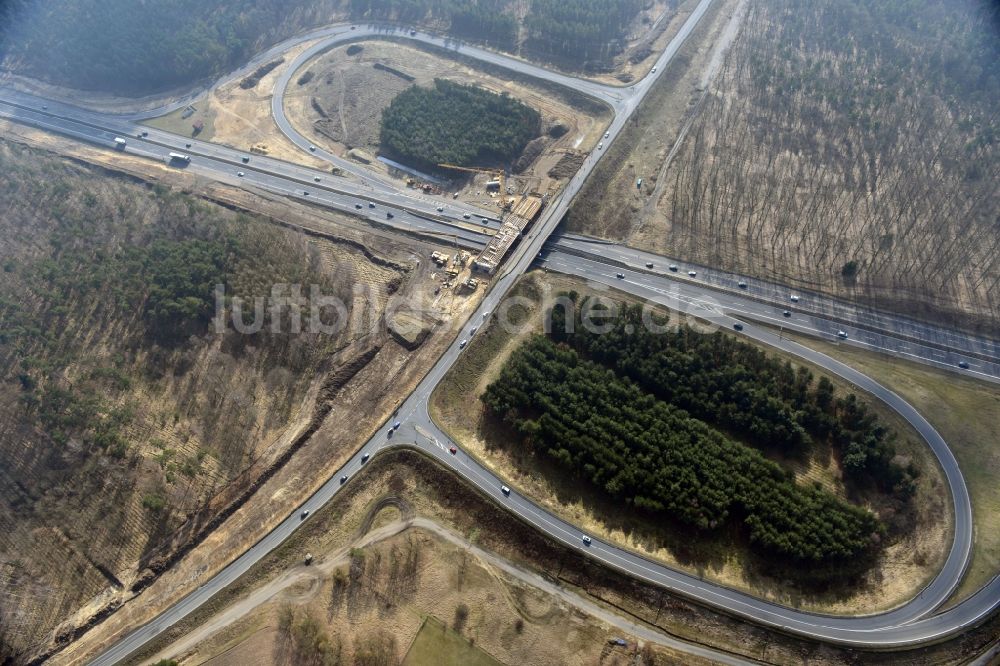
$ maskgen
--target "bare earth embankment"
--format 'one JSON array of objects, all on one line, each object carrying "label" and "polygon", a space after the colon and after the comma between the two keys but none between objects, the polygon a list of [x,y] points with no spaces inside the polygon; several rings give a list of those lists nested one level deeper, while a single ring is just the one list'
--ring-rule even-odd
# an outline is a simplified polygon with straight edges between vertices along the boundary
[{"label": "bare earth embankment", "polygon": [[[2,571],[4,643],[16,653],[48,653],[95,624],[98,635],[116,625],[118,616],[150,613],[226,562],[292,508],[354,449],[388,412],[436,356],[455,318],[473,303],[474,297],[438,293],[427,261],[415,269],[411,257],[439,248],[393,238],[362,223],[194,178],[145,160],[131,159],[9,125],[26,143],[52,146],[114,169],[110,171],[5,142],[5,187],[23,189],[29,181],[47,183],[31,195],[31,226],[23,215],[6,215],[5,282],[14,292],[3,294],[5,377],[2,392],[4,466]],[[230,295],[269,295],[273,283],[315,284],[347,302],[347,325],[335,336],[225,333],[217,338],[190,328],[181,347],[156,339],[155,311],[142,305],[150,296],[145,279],[167,280],[163,288],[181,293],[192,287],[172,280],[189,272],[158,267],[174,255],[201,251],[219,271]],[[392,299],[426,300],[431,336],[416,352],[402,348],[388,332],[383,316]],[[78,281],[92,261],[138,263],[128,271],[90,272],[90,281]],[[89,633],[71,646],[73,652],[89,645]],[[202,200],[180,192],[178,186],[208,197]],[[122,310],[102,294],[119,294]],[[197,301],[177,301],[180,314]],[[214,254],[217,242],[236,251]],[[96,300],[81,293],[96,283]],[[133,240],[126,249],[115,246],[118,238]]]}]

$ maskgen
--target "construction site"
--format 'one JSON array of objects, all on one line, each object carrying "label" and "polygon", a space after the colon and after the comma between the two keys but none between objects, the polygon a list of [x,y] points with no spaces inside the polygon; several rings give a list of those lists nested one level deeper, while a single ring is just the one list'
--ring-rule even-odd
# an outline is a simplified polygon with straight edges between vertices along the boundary
[{"label": "construction site", "polygon": [[516,243],[518,239],[522,237],[529,227],[538,218],[544,203],[543,198],[532,194],[525,196],[521,196],[508,200],[502,211],[510,210],[501,216],[501,224],[500,228],[474,262],[473,266],[475,270],[491,275],[496,271]]},{"label": "construction site", "polygon": [[[503,78],[495,71],[486,73],[462,62],[414,46],[365,41],[333,49],[319,56],[296,71],[285,97],[285,111],[299,132],[329,152],[362,164],[376,174],[385,174],[425,196],[442,197],[439,213],[450,202],[475,206],[491,213],[480,215],[466,214],[465,219],[492,234],[488,244],[471,262],[471,271],[490,277],[541,212],[546,201],[559,192],[575,170],[562,168],[565,164],[582,162],[583,157],[600,142],[609,117],[594,105],[552,94],[526,79]],[[542,131],[513,163],[501,168],[494,164],[467,166],[442,163],[431,169],[413,167],[380,154],[378,123],[373,123],[397,95],[411,86],[429,86],[439,77],[514,97],[542,113]],[[485,227],[492,219],[501,222],[495,233]]]},{"label": "construction site", "polygon": [[472,265],[473,270],[489,275],[493,274],[519,239],[538,217],[544,205],[544,197],[535,192],[524,194],[517,194],[514,188],[508,184],[508,178],[503,170],[492,171],[484,169],[464,167],[450,164],[438,164],[443,168],[475,174],[480,177],[484,176],[488,179],[483,185],[484,190],[477,190],[477,194],[482,191],[492,198],[499,210],[500,227],[474,261]]}]

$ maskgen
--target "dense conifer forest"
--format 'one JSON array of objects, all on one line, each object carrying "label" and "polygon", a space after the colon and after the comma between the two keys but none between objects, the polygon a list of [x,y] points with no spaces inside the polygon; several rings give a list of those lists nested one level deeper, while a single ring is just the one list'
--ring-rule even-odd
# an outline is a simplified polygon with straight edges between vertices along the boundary
[{"label": "dense conifer forest", "polygon": [[380,137],[382,150],[409,163],[431,168],[440,163],[450,163],[463,166],[493,164],[510,161],[519,156],[528,142],[540,133],[540,116],[537,111],[506,95],[493,93],[483,89],[438,79],[432,88],[412,87],[397,96],[383,112]]},{"label": "dense conifer forest", "polygon": [[566,318],[557,310],[550,336],[535,336],[515,352],[482,398],[490,413],[512,426],[526,445],[608,497],[655,516],[661,515],[704,531],[720,530],[727,524],[740,523],[757,551],[783,557],[789,564],[810,562],[815,566],[806,577],[817,579],[860,572],[870,564],[886,530],[873,514],[815,486],[796,483],[792,474],[767,458],[769,454],[804,457],[813,446],[831,446],[840,459],[846,482],[854,490],[890,493],[905,503],[913,490],[917,470],[894,463],[893,435],[855,395],[840,395],[826,377],[817,380],[807,368],[795,368],[730,335],[699,333],[682,326],[664,332],[647,330],[639,307],[625,307],[606,332],[588,332],[576,307]]}]

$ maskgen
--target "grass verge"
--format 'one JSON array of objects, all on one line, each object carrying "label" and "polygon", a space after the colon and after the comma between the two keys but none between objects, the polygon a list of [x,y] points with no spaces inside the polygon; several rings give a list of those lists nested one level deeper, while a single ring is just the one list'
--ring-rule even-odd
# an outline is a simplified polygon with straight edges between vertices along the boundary
[{"label": "grass verge", "polygon": [[968,597],[1000,572],[1000,433],[1000,386],[951,372],[873,352],[796,335],[790,337],[800,343],[861,370],[911,403],[938,431],[956,456],[966,481],[972,502],[974,526],[973,556],[967,574],[949,602],[953,604]]},{"label": "grass verge", "polygon": [[[196,111],[188,117],[184,117],[186,106],[164,115],[144,121],[145,125],[173,133],[178,135],[195,137],[204,141],[211,141],[214,135],[214,128],[215,112],[210,107],[210,101],[205,97],[194,103]],[[193,124],[200,121],[203,125],[203,129],[199,133],[194,133]]]},{"label": "grass verge", "polygon": [[[499,372],[509,355],[529,333],[541,330],[541,317],[518,306],[514,323],[528,322],[522,331],[512,334],[495,325],[486,325],[432,395],[430,409],[433,419],[466,450],[522,493],[586,531],[687,572],[792,607],[827,613],[875,613],[904,603],[937,574],[951,540],[951,512],[940,468],[921,438],[901,416],[877,400],[866,401],[880,419],[898,434],[897,453],[913,460],[922,471],[911,507],[896,515],[894,506],[876,497],[860,499],[885,520],[899,526],[879,562],[858,585],[806,590],[770,572],[774,568],[763,558],[752,553],[736,527],[692,540],[690,528],[626,511],[615,502],[598,497],[550,461],[506,444],[513,435],[485,414],[479,396]],[[795,473],[799,483],[816,483],[841,496],[846,496],[837,459],[827,447],[819,447],[807,461],[778,460]],[[522,279],[507,302],[526,295],[537,303],[544,292],[555,294],[573,289],[583,293],[588,286],[572,277],[534,272]],[[838,377],[827,375],[842,395],[854,389]],[[824,374],[819,368],[806,364],[817,378]],[[631,300],[626,294],[614,293],[617,300]],[[800,361],[789,355],[794,366]]]}]

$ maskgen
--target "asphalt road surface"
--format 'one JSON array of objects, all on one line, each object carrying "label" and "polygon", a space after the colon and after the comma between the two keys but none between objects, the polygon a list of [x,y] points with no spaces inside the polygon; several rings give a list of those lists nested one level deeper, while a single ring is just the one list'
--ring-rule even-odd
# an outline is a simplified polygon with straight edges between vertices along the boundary
[{"label": "asphalt road surface", "polygon": [[[611,245],[595,251],[587,239],[563,237],[542,249],[603,153],[595,150],[515,250],[472,319],[398,411],[403,426],[389,436],[387,423],[343,468],[280,525],[196,591],[146,625],[132,632],[95,660],[96,664],[116,664],[234,581],[295,531],[302,510],[316,511],[338,493],[341,475],[354,476],[371,456],[390,446],[413,446],[438,459],[516,515],[554,539],[633,576],[736,614],[789,632],[848,645],[889,647],[930,641],[977,623],[1000,604],[1000,576],[965,602],[945,612],[933,613],[957,586],[968,562],[972,532],[971,513],[966,486],[953,456],[940,436],[910,405],[863,374],[761,327],[747,325],[742,334],[808,360],[866,389],[901,414],[920,432],[942,464],[954,501],[956,528],[950,555],[938,576],[910,602],[892,611],[867,617],[837,617],[812,614],[763,601],[669,568],[597,539],[585,546],[580,530],[540,508],[514,490],[508,497],[499,492],[504,482],[459,450],[454,456],[447,451],[453,445],[427,414],[428,396],[463,351],[460,339],[476,344],[470,328],[485,323],[522,273],[537,259],[551,269],[568,272],[659,302],[686,308],[721,326],[731,327],[733,314],[744,318],[787,323],[787,327],[813,334],[858,314],[852,307],[812,300],[809,314],[797,313],[788,321],[774,310],[782,286],[759,283],[741,295],[724,282],[733,276],[712,273],[707,285],[656,270],[666,259]],[[127,136],[129,153],[162,160],[170,150],[193,155],[187,168],[229,182],[265,189],[363,216],[405,231],[449,235],[471,247],[481,246],[487,234],[464,218],[463,207],[455,206],[444,214],[428,213],[433,202],[397,192],[391,184],[367,176],[362,184],[258,155],[242,165],[246,153],[137,126],[134,118],[118,118],[47,101],[7,89],[0,89],[0,115],[85,141],[111,146],[115,135]],[[509,57],[433,36],[396,31],[392,36],[429,42],[504,67],[581,90],[607,102],[616,112],[604,145],[610,144],[712,2],[702,0],[656,63],[658,72],[625,89],[577,80]],[[847,331],[848,340],[951,368],[963,348],[983,359],[971,371],[996,378],[997,343],[934,327],[914,328],[887,315],[878,338],[864,339],[860,325]],[[342,26],[328,29],[323,46],[386,32]],[[930,338],[915,351],[885,348],[922,337]],[[386,205],[399,213],[391,219],[382,217]],[[486,232],[495,227],[495,220],[487,220]],[[696,270],[708,279],[710,268]],[[626,272],[618,267],[637,264]],[[253,62],[266,61],[264,53]]]}]

